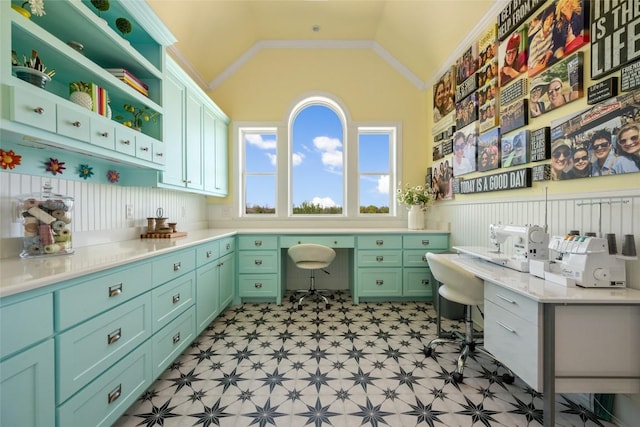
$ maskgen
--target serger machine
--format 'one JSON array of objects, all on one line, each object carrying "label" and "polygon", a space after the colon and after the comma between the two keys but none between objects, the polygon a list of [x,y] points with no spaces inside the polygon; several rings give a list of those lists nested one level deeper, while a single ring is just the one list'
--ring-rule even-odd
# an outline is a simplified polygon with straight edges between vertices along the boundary
[{"label": "serger machine", "polygon": [[527,225],[521,226],[497,224],[490,224],[489,231],[490,248],[466,247],[454,247],[458,252],[466,253],[497,264],[523,272],[529,272],[529,260],[549,260],[549,254],[548,248],[549,242],[549,236],[542,227],[535,225]]},{"label": "serger machine", "polygon": [[549,249],[558,254],[557,259],[549,267],[550,272],[545,275],[546,280],[556,281],[561,278],[562,284],[569,285],[573,284],[583,287],[626,287],[626,269],[625,260],[614,254],[610,254],[608,241],[603,238],[584,236],[569,235],[565,236],[555,236],[550,240]]}]

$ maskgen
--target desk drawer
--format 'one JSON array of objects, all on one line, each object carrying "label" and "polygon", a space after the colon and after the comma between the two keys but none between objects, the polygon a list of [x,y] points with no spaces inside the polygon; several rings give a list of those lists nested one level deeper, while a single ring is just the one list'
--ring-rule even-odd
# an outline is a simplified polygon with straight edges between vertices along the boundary
[{"label": "desk drawer", "polygon": [[449,234],[419,234],[415,235],[403,235],[403,248],[408,249],[442,250],[448,250],[449,246]]},{"label": "desk drawer", "polygon": [[277,259],[278,261],[277,251],[241,251],[238,256],[239,264],[239,273],[278,273],[278,266]]},{"label": "desk drawer", "polygon": [[358,250],[357,259],[358,267],[398,267],[402,266],[402,250]]},{"label": "desk drawer", "polygon": [[152,268],[150,262],[99,277],[95,277],[89,280],[56,292],[57,330],[64,330],[84,320],[103,312],[129,300],[151,289],[151,282]]},{"label": "desk drawer", "polygon": [[152,337],[153,359],[153,377],[157,378],[166,368],[195,338],[195,330],[196,326],[195,315],[195,307],[192,306],[174,320],[165,328]]},{"label": "desk drawer", "polygon": [[542,392],[542,332],[535,323],[530,323],[490,301],[485,300],[484,339],[484,347],[495,356],[502,363],[508,367],[534,389]]},{"label": "desk drawer", "polygon": [[362,269],[358,271],[358,288],[360,296],[402,296],[402,268],[385,268],[383,269]]},{"label": "desk drawer", "polygon": [[278,237],[270,235],[239,235],[238,238],[238,248],[241,250],[260,250],[277,249],[278,245]]},{"label": "desk drawer", "polygon": [[12,353],[16,352],[53,334],[53,294],[49,293],[35,298],[9,305],[0,308],[0,359]]},{"label": "desk drawer", "polygon": [[220,247],[220,255],[221,257],[235,251],[235,237],[229,237],[222,239],[219,241]]},{"label": "desk drawer", "polygon": [[196,249],[190,249],[192,250],[181,251],[159,258],[153,262],[153,270],[152,274],[154,287],[167,282],[188,272],[194,269],[196,264]]},{"label": "desk drawer", "polygon": [[289,248],[298,244],[302,244],[311,243],[323,245],[333,248],[353,248],[355,245],[353,236],[342,236],[334,235],[330,236],[322,235],[306,235],[302,236],[284,236],[280,237],[280,248]]},{"label": "desk drawer", "polygon": [[426,250],[415,249],[411,250],[403,250],[403,267],[424,267],[428,268],[428,264],[426,258]]},{"label": "desk drawer", "polygon": [[128,407],[133,404],[136,400],[152,382],[152,359],[149,341],[135,350],[107,371],[83,390],[67,402],[58,408],[59,426],[109,426],[116,422]]},{"label": "desk drawer", "polygon": [[219,258],[220,256],[220,241],[216,240],[216,241],[209,242],[197,247],[196,250],[196,266],[199,267],[207,264]]},{"label": "desk drawer", "polygon": [[8,91],[10,120],[22,123],[42,129],[51,132],[56,132],[56,106],[55,101],[51,99],[51,94],[47,93],[46,97],[39,95],[45,91],[34,91],[20,87],[6,86],[4,90]]},{"label": "desk drawer", "polygon": [[361,235],[357,237],[358,245],[358,249],[398,249],[402,248],[402,236],[398,235]]},{"label": "desk drawer", "polygon": [[195,288],[196,276],[194,271],[187,274],[153,290],[152,293],[153,332],[158,331],[180,314],[188,307],[193,305],[195,300]]},{"label": "desk drawer", "polygon": [[151,334],[151,293],[146,293],[78,326],[61,334],[56,338],[58,355],[57,359],[59,380],[58,385],[58,403],[63,402],[81,388],[90,382],[119,359],[146,340]]},{"label": "desk drawer", "polygon": [[277,296],[278,290],[278,274],[258,275],[241,274],[239,278],[239,297],[273,297]]},{"label": "desk drawer", "polygon": [[484,299],[490,301],[508,311],[532,323],[537,324],[540,317],[541,307],[537,302],[533,300],[515,292],[487,281],[485,281],[484,290]]},{"label": "desk drawer", "polygon": [[403,296],[422,297],[432,297],[432,285],[431,280],[433,280],[429,268],[405,268],[403,271]]}]

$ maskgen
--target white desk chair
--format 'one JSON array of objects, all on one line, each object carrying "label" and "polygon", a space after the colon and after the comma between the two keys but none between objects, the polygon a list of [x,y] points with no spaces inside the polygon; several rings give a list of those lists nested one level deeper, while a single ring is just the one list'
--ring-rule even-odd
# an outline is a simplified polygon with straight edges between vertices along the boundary
[{"label": "white desk chair", "polygon": [[[323,290],[316,289],[315,284],[315,270],[321,270],[328,274],[330,273],[325,270],[332,262],[336,255],[335,250],[327,246],[316,244],[299,244],[288,248],[288,256],[293,260],[297,267],[303,269],[310,270],[310,286],[308,290],[300,290],[295,292],[304,294],[298,301],[298,310],[302,310],[302,303],[306,296],[312,296],[316,301],[322,299],[326,305],[326,309],[330,309],[330,305],[326,297],[322,294]],[[295,295],[291,297],[292,303],[296,299]]]},{"label": "white desk chair", "polygon": [[[476,339],[473,328],[472,311],[474,306],[481,306],[484,302],[484,284],[483,280],[475,276],[441,255],[433,253],[427,253],[427,260],[433,276],[441,283],[438,296],[465,306],[465,335],[455,331],[452,338],[437,338],[430,341],[424,349],[424,353],[427,357],[431,356],[433,348],[440,343],[461,341],[461,352],[458,358],[456,369],[453,375],[454,381],[458,383],[463,382],[463,371],[466,360],[470,353],[481,353],[502,366],[496,358],[480,346],[481,342]],[[509,371],[502,376],[504,382],[510,384],[514,382],[514,374],[505,367]]]}]

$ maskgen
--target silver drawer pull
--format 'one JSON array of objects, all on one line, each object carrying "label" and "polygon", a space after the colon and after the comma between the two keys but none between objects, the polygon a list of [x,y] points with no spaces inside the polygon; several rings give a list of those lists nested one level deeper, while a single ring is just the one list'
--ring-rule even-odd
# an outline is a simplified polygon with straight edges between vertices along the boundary
[{"label": "silver drawer pull", "polygon": [[110,404],[116,401],[121,395],[121,389],[122,387],[120,383],[116,388],[109,393],[108,394],[107,398],[108,402],[108,404]]},{"label": "silver drawer pull", "polygon": [[376,240],[376,245],[381,246],[385,243],[384,242],[383,240]]},{"label": "silver drawer pull", "polygon": [[516,333],[516,331],[512,329],[503,323],[499,321],[496,320],[495,322],[500,326],[505,329],[511,333]]},{"label": "silver drawer pull", "polygon": [[376,261],[378,262],[382,262],[384,259],[384,257],[382,256],[376,256]]},{"label": "silver drawer pull", "polygon": [[429,239],[425,239],[421,241],[422,245],[424,246],[428,246],[430,244],[430,240]]},{"label": "silver drawer pull", "polygon": [[121,143],[125,145],[129,145],[131,144],[130,140],[122,140]]},{"label": "silver drawer pull", "polygon": [[429,285],[430,281],[427,279],[422,279],[421,283],[424,285]]},{"label": "silver drawer pull", "polygon": [[38,107],[33,110],[33,111],[39,114],[44,114],[45,111],[44,108],[40,107]]},{"label": "silver drawer pull", "polygon": [[212,256],[212,251],[207,251],[206,254],[206,258],[211,258]]},{"label": "silver drawer pull", "polygon": [[377,279],[375,283],[377,283],[375,284],[379,286],[383,285],[384,281],[380,279]]},{"label": "silver drawer pull", "polygon": [[254,263],[256,265],[262,265],[262,260],[255,260]]},{"label": "silver drawer pull", "polygon": [[175,304],[179,302],[180,302],[180,294],[177,294],[172,297],[173,304]]},{"label": "silver drawer pull", "polygon": [[124,284],[120,283],[109,287],[108,290],[108,295],[109,297],[113,297],[118,295],[122,293],[122,289],[123,285]]},{"label": "silver drawer pull", "polygon": [[173,266],[173,270],[175,271],[179,271],[181,268],[181,264],[179,261],[178,263],[174,263]]},{"label": "silver drawer pull", "polygon": [[145,152],[149,151],[149,147],[141,147],[140,149]]},{"label": "silver drawer pull", "polygon": [[513,300],[503,296],[499,294],[496,294],[497,297],[511,304],[517,304],[517,302]]},{"label": "silver drawer pull", "polygon": [[75,121],[71,123],[73,126],[78,128],[81,127],[81,122],[79,121]]},{"label": "silver drawer pull", "polygon": [[262,246],[262,241],[260,240],[256,240],[255,242],[254,240],[254,245],[258,247]]},{"label": "silver drawer pull", "polygon": [[163,157],[164,153],[160,152],[161,153],[156,153],[156,156],[159,157]]},{"label": "silver drawer pull", "polygon": [[258,289],[262,288],[263,284],[258,282],[257,281],[254,285],[254,287]]},{"label": "silver drawer pull", "polygon": [[107,341],[109,345],[116,343],[121,337],[121,328],[118,328],[118,329],[107,335]]},{"label": "silver drawer pull", "polygon": [[230,242],[229,244],[228,242],[226,245],[226,250],[229,250],[231,246]]},{"label": "silver drawer pull", "polygon": [[109,133],[108,132],[103,132],[99,133],[99,137],[100,136],[107,138],[109,135]]},{"label": "silver drawer pull", "polygon": [[173,344],[177,344],[180,340],[181,339],[180,337],[180,333],[176,333],[178,334],[174,335],[172,339],[173,343]]}]

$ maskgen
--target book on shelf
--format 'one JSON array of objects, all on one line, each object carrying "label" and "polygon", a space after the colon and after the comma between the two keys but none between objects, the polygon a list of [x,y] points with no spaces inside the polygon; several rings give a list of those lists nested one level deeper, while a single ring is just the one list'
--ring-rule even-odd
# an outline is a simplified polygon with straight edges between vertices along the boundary
[{"label": "book on shelf", "polygon": [[135,82],[139,86],[143,88],[148,91],[149,88],[147,84],[142,81],[126,69],[120,68],[106,68],[105,70],[116,77],[122,80],[125,76],[129,80]]}]

